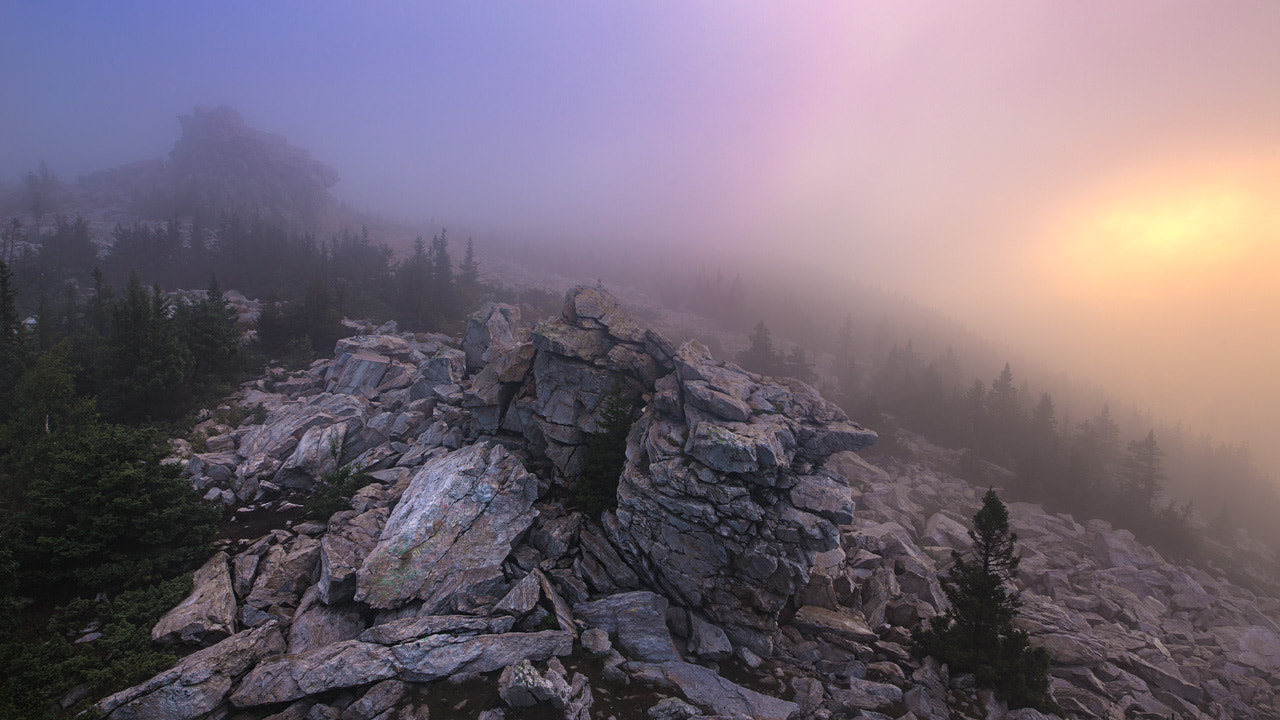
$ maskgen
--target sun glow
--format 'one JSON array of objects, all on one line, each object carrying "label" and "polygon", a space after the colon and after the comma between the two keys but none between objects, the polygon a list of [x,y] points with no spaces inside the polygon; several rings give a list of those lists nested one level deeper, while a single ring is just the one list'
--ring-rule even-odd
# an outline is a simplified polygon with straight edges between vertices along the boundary
[{"label": "sun glow", "polygon": [[1221,184],[1214,186],[1205,185],[1134,195],[1130,194],[1074,212],[1061,228],[1047,258],[1057,286],[1068,296],[1091,296],[1099,300],[1185,298],[1222,288],[1224,284],[1246,282],[1274,270],[1280,231],[1280,213],[1275,202],[1266,202],[1266,187]]}]

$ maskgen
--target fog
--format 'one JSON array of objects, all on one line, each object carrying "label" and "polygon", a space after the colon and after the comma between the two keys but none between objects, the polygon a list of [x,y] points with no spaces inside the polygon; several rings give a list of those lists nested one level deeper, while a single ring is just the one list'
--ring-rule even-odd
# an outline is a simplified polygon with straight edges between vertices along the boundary
[{"label": "fog", "polygon": [[774,259],[903,292],[1010,346],[1170,418],[1252,446],[1280,467],[1274,439],[1280,425],[1280,74],[1280,4],[1272,2],[1018,2],[761,4],[661,2],[457,4],[377,3],[8,3],[0,28],[0,181],[8,185],[44,160],[62,179],[168,153],[180,131],[174,117],[198,106],[232,105],[252,126],[283,135],[341,173],[334,193],[358,209],[398,218],[479,228],[496,236],[559,237],[625,245],[632,255],[659,247],[713,260]]}]

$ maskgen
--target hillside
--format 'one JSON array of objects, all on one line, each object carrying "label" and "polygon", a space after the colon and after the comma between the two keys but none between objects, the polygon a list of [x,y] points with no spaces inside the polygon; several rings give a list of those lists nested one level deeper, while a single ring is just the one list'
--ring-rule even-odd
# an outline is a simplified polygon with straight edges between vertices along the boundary
[{"label": "hillside", "polygon": [[[1151,493],[1126,514],[1125,438],[1145,435],[1153,420],[1135,407],[1120,410],[1122,433],[1095,389],[1055,391],[1059,416],[1009,370],[971,395],[966,384],[1006,363],[1007,355],[937,313],[891,294],[809,278],[731,279],[702,267],[655,268],[570,246],[493,244],[452,261],[444,230],[396,260],[384,231],[317,236],[310,231],[352,219],[329,193],[337,174],[279,136],[248,128],[230,108],[182,117],[183,135],[169,157],[88,176],[65,188],[45,173],[40,205],[11,193],[20,220],[5,226],[5,309],[0,464],[6,527],[0,566],[16,568],[2,589],[11,636],[0,661],[15,672],[0,691],[0,706],[55,717],[91,704],[110,718],[700,717],[1037,718],[1035,709],[1012,710],[971,676],[913,655],[912,634],[948,608],[943,582],[989,483],[1006,495],[1021,561],[1018,625],[1051,660],[1051,695],[1068,717],[1274,717],[1280,636],[1275,550],[1204,520],[1218,502],[1256,537],[1268,538],[1276,493],[1243,453],[1158,426],[1149,437]],[[188,291],[211,276],[260,300]],[[1178,557],[1145,544],[1171,516]],[[573,286],[614,265],[620,301],[602,287]],[[779,333],[768,353],[754,352],[765,320]],[[183,427],[163,465],[154,438]],[[25,698],[52,694],[61,707],[24,708]],[[218,402],[231,380],[267,370]],[[1048,495],[1052,509],[1018,499]],[[1163,489],[1158,446],[1169,454]],[[96,695],[155,676],[105,699]],[[216,545],[205,545],[220,512]]]},{"label": "hillside", "polygon": [[[939,580],[949,550],[968,547],[967,526],[981,491],[951,474],[958,456],[910,436],[914,459],[868,462],[856,453],[876,439],[802,382],[758,376],[714,358],[696,341],[676,347],[597,289],[571,289],[561,315],[528,328],[515,308],[494,304],[473,316],[461,338],[387,333],[342,339],[334,356],[293,374],[247,384],[230,402],[264,411],[233,428],[209,423],[183,473],[211,500],[227,504],[251,531],[225,542],[196,574],[196,588],[152,631],[157,640],[199,650],[149,681],[98,702],[109,718],[304,717],[551,717],[1036,718],[1034,710],[1008,711],[988,692],[909,651],[911,630],[945,608]],[[1234,585],[1226,577],[1172,564],[1125,532],[1014,502],[1010,514],[1024,560],[1016,584],[1024,600],[1018,623],[1052,657],[1052,695],[1071,717],[1276,718],[1276,671],[1280,669],[1280,602]],[[597,518],[578,511],[573,487],[593,481],[586,461],[610,394],[630,400],[632,421],[614,507]],[[294,509],[345,461],[369,473],[346,508],[322,522],[298,522]]]}]

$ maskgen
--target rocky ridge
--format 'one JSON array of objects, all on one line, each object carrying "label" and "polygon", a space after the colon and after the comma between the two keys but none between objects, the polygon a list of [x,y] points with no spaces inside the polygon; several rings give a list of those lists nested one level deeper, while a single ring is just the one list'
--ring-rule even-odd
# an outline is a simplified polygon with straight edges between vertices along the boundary
[{"label": "rocky ridge", "polygon": [[[203,425],[203,451],[185,458],[185,473],[210,501],[236,506],[238,518],[280,510],[345,462],[365,469],[373,480],[325,523],[305,522],[225,545],[197,572],[193,594],[156,624],[155,640],[202,648],[170,670],[97,704],[108,718],[425,718],[430,698],[457,682],[496,687],[491,706],[452,706],[451,716],[496,718],[536,704],[561,717],[949,718],[1036,718],[1035,710],[1010,711],[966,677],[908,656],[909,630],[946,605],[937,578],[952,548],[961,548],[980,492],[944,471],[955,459],[920,442],[913,462],[868,463],[853,453],[875,439],[803,382],[760,377],[714,359],[695,341],[679,347],[633,321],[606,292],[575,287],[560,316],[526,331],[513,307],[492,304],[473,317],[462,340],[385,332],[340,340],[334,356],[298,374],[255,382],[236,395],[235,404],[258,412],[235,427],[212,418]],[[1276,670],[1280,670],[1280,604],[1197,569],[1174,566],[1121,530],[1015,503],[1009,507],[1022,552],[1022,625],[1053,657],[1053,695],[1072,717],[1275,717]],[[561,501],[582,476],[585,445],[599,425],[604,397],[616,387],[636,406],[616,508],[597,522]]]},{"label": "rocky ridge", "polygon": [[77,208],[104,236],[110,233],[109,221],[131,223],[145,218],[162,218],[199,211],[262,217],[310,228],[324,225],[337,210],[337,202],[330,191],[339,179],[336,170],[312,158],[308,150],[292,145],[284,137],[248,126],[235,108],[223,107],[196,107],[191,114],[177,117],[182,131],[166,161],[159,159],[141,161],[83,176],[68,192],[67,203]]}]

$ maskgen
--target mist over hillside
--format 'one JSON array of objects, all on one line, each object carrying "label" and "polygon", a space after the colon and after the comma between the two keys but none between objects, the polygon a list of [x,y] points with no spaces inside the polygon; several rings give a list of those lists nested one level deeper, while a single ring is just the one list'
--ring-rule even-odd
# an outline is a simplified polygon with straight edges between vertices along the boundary
[{"label": "mist over hillside", "polygon": [[784,719],[1280,718],[1280,338],[1280,93],[1280,5],[1173,2],[867,6],[823,1],[802,7],[623,3],[557,6],[168,4],[12,7],[0,27],[1,89],[0,246],[0,717],[186,720],[545,717],[618,720],[756,717]]},{"label": "mist over hillside", "polygon": [[79,12],[22,7],[4,28],[7,65],[27,68],[29,57],[59,58],[4,78],[10,96],[36,99],[1,116],[0,182],[12,194],[43,161],[68,187],[81,176],[149,158],[166,159],[183,130],[172,119],[197,107],[233,106],[252,127],[283,134],[341,177],[311,167],[313,188],[287,203],[295,215],[324,214],[313,191],[326,190],[361,214],[433,226],[394,237],[397,251],[447,225],[460,237],[593,247],[634,265],[655,254],[736,274],[739,263],[804,280],[817,269],[937,307],[983,335],[1170,420],[1249,446],[1275,468],[1279,404],[1252,400],[1279,397],[1276,289],[1276,152],[1280,107],[1265,69],[1276,66],[1276,8],[1253,3],[1212,9],[1189,3],[1133,3],[1122,10],[999,3],[983,13],[911,3],[891,10],[819,5],[808,10],[624,7],[492,13],[473,8],[365,9],[338,7],[310,13],[204,7]]},{"label": "mist over hillside", "polygon": [[[1016,370],[1022,414],[1030,416],[1038,398],[1052,396],[1058,428],[1066,434],[1105,407],[1127,443],[1154,430],[1167,457],[1170,501],[1195,503],[1201,524],[1235,522],[1270,540],[1275,539],[1271,513],[1278,497],[1272,453],[1255,454],[1246,440],[1182,417],[1163,417],[1099,379],[1073,375],[1071,356],[1044,358],[1010,340],[996,341],[955,316],[887,287],[851,279],[844,271],[806,267],[803,258],[767,262],[746,252],[730,254],[661,243],[605,243],[489,232],[478,243],[486,279],[555,294],[572,284],[604,281],[650,308],[691,314],[675,332],[699,336],[721,355],[733,358],[746,349],[752,326],[761,321],[774,330],[782,353],[794,348],[808,355],[814,379],[851,411],[886,412],[913,430],[926,430],[920,418],[902,418],[905,390],[886,408],[879,404],[891,390],[877,386],[894,366],[906,385],[935,384],[957,397],[975,381],[990,383],[1007,362]],[[121,284],[135,271],[145,283],[199,287],[209,273],[219,274],[232,288],[253,293],[278,292],[292,281],[239,271],[240,263],[265,269],[285,257],[268,253],[253,260],[263,240],[246,237],[243,251],[230,250],[234,231],[226,220],[319,234],[320,246],[368,246],[372,263],[398,262],[412,254],[413,240],[447,231],[354,212],[328,190],[339,174],[281,136],[249,127],[232,107],[200,108],[178,118],[183,131],[166,161],[139,161],[63,183],[45,166],[32,172],[0,199],[10,213],[7,256],[19,272],[20,308],[38,317],[37,299],[60,294],[59,283],[71,279],[88,288],[92,266],[104,267],[107,279]],[[78,260],[80,278],[60,276],[41,255],[41,224],[55,233],[44,245],[52,247],[81,232],[83,247],[101,249],[100,257]],[[147,250],[148,235],[167,222],[168,250]],[[937,391],[926,412],[942,415],[942,389]],[[82,231],[73,230],[73,221],[88,218]],[[948,443],[958,447],[966,441],[955,435]],[[857,388],[837,388],[841,377]],[[388,310],[365,304],[375,315]]]}]

